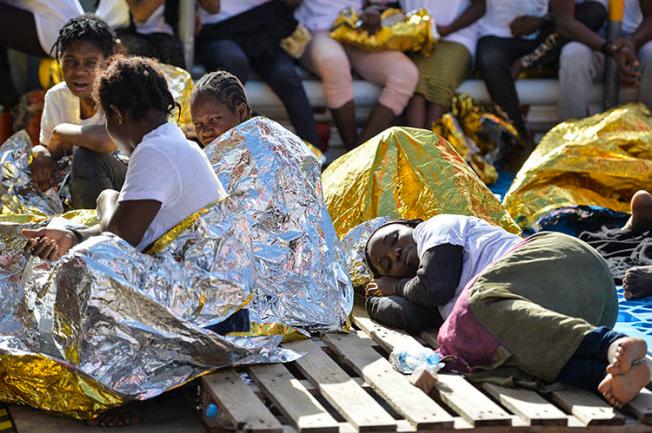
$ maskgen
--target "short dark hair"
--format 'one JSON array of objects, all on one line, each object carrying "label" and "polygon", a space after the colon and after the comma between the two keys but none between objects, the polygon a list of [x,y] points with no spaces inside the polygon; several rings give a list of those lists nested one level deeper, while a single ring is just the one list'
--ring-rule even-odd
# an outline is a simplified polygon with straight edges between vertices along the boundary
[{"label": "short dark hair", "polygon": [[115,31],[105,22],[97,16],[90,14],[85,14],[71,19],[60,29],[58,37],[51,50],[56,58],[60,58],[65,50],[71,42],[80,41],[86,41],[92,43],[100,49],[105,57],[109,57],[114,53],[117,39]]},{"label": "short dark hair", "polygon": [[95,100],[105,113],[110,113],[110,106],[114,106],[122,112],[128,113],[132,120],[137,121],[143,119],[150,110],[161,111],[170,115],[175,107],[176,103],[169,89],[165,78],[159,70],[155,61],[151,59],[140,57],[117,57],[101,75],[95,90]]},{"label": "short dark hair", "polygon": [[415,228],[424,221],[421,219],[394,219],[396,220],[391,220],[383,224],[374,230],[370,235],[365,244],[364,249],[365,261],[372,274],[375,279],[381,276],[381,275],[373,265],[370,258],[369,251],[369,243],[372,237],[381,229],[387,226],[396,224],[403,225],[413,228]]},{"label": "short dark hair", "polygon": [[200,93],[208,93],[213,96],[221,102],[226,105],[234,112],[239,105],[244,103],[248,109],[247,116],[251,116],[251,109],[248,104],[244,87],[241,81],[234,75],[226,71],[220,70],[205,75],[200,78],[196,84],[191,97],[191,105]]}]

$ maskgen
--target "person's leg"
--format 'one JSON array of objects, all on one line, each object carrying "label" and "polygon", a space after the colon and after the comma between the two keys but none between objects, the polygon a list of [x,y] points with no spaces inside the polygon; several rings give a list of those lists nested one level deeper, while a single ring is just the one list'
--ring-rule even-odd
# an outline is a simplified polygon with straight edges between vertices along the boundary
[{"label": "person's leg", "polygon": [[357,137],[355,111],[355,105],[353,99],[351,65],[344,49],[340,43],[330,38],[328,32],[315,32],[301,60],[302,65],[321,78],[326,103],[331,113],[332,119],[346,149],[350,150],[355,146]]},{"label": "person's leg", "polygon": [[478,41],[477,58],[477,65],[493,101],[499,105],[506,113],[523,139],[529,144],[530,138],[521,112],[519,100],[514,80],[511,73],[512,66],[517,59],[535,49],[540,43],[536,40],[524,40],[512,38],[501,38],[491,36],[482,38]]},{"label": "person's leg", "polygon": [[197,50],[200,60],[204,65],[207,71],[225,70],[236,76],[243,84],[248,81],[250,69],[250,63],[245,53],[237,43],[231,40],[223,39],[216,40],[208,38],[199,38]]},{"label": "person's leg", "polygon": [[427,128],[427,124],[426,119],[428,107],[428,102],[423,94],[416,92],[411,98],[405,111],[405,118],[407,126],[418,128]]},{"label": "person's leg", "polygon": [[394,118],[402,113],[414,93],[419,77],[419,73],[415,64],[403,53],[396,51],[387,51],[372,53],[353,48],[347,48],[347,53],[354,69],[365,79],[383,88],[377,104],[373,108],[366,125],[358,139],[358,143],[362,143],[390,127]]},{"label": "person's leg", "polygon": [[587,46],[578,42],[569,42],[562,49],[560,58],[559,77],[560,96],[559,97],[559,116],[560,120],[565,120],[573,118],[583,118],[588,116],[589,112],[589,102],[590,92],[595,78],[594,74],[593,62],[594,52]]},{"label": "person's leg", "polygon": [[174,35],[163,33],[154,33],[150,34],[144,35],[149,42],[156,50],[158,60],[163,63],[168,64],[182,68],[185,68],[185,62],[183,46],[179,38]]},{"label": "person's leg", "polygon": [[275,58],[270,60],[266,60],[251,62],[254,69],[279,97],[283,103],[293,126],[298,136],[316,146],[320,146],[321,142],[318,134],[313,111],[305,91],[301,78],[298,74],[293,60],[285,51],[279,49]]},{"label": "person's leg", "polygon": [[650,109],[652,110],[652,41],[648,41],[639,51],[639,57],[641,78],[639,88],[639,101],[646,105]]},{"label": "person's leg", "polygon": [[127,166],[111,154],[103,154],[95,152],[82,148],[77,148],[73,154],[70,188],[72,203],[72,207],[76,209],[95,209],[97,204],[97,198],[103,191],[109,189],[120,190],[123,186],[127,170]]},{"label": "person's leg", "polygon": [[471,56],[467,48],[458,43],[447,41],[441,41],[432,55],[417,62],[420,74],[419,81],[416,92],[424,94],[429,104],[425,126],[428,130],[444,114],[448,111],[457,88],[467,75],[471,60]]}]

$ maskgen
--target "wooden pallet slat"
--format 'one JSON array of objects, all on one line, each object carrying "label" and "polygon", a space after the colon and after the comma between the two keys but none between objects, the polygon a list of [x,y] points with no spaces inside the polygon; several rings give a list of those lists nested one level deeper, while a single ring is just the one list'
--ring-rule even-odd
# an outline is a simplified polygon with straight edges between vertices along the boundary
[{"label": "wooden pallet slat", "polygon": [[644,423],[648,424],[652,423],[652,391],[644,388],[639,395],[639,396],[627,405],[626,409],[634,415],[638,419]]},{"label": "wooden pallet slat", "polygon": [[537,393],[529,390],[503,387],[488,383],[482,385],[485,390],[504,406],[515,414],[528,421],[529,425],[533,426],[537,425],[544,426],[566,426],[568,423],[568,416],[558,408],[547,401]]},{"label": "wooden pallet slat", "polygon": [[367,343],[355,335],[330,334],[323,337],[324,342],[337,354],[346,360],[359,375],[365,379],[379,395],[385,399],[394,409],[419,429],[438,428],[449,428],[453,426],[453,418],[441,407],[419,389],[411,385],[406,377],[395,371],[389,361],[383,358]]},{"label": "wooden pallet slat", "polygon": [[262,365],[250,367],[248,370],[251,376],[279,410],[288,418],[299,433],[339,433],[339,424],[304,386],[281,363],[272,365]]},{"label": "wooden pallet slat", "polygon": [[435,386],[435,391],[441,400],[449,406],[470,423],[474,426],[510,426],[512,423],[512,416],[506,412],[499,406],[488,398],[461,376],[445,374],[439,374],[437,382]]},{"label": "wooden pallet slat", "polygon": [[202,389],[207,392],[234,425],[238,431],[243,431],[255,433],[283,433],[283,427],[277,419],[254,393],[252,389],[241,380],[239,373],[232,369],[224,369],[202,378]]},{"label": "wooden pallet slat", "polygon": [[625,419],[623,415],[617,411],[607,403],[596,395],[579,389],[565,389],[551,393],[553,400],[588,426],[603,425],[621,425],[625,423]]},{"label": "wooden pallet slat", "polygon": [[367,313],[362,307],[356,306],[353,311],[353,323],[368,335],[380,346],[387,352],[391,352],[395,346],[407,349],[412,347],[419,348],[424,347],[417,340],[407,333],[386,327],[372,320]]},{"label": "wooden pallet slat", "polygon": [[396,431],[396,422],[391,415],[384,410],[360,385],[343,370],[317,345],[312,340],[304,340],[284,345],[288,348],[307,355],[295,361],[295,365],[313,384],[329,402],[348,422],[360,432],[377,431]]}]

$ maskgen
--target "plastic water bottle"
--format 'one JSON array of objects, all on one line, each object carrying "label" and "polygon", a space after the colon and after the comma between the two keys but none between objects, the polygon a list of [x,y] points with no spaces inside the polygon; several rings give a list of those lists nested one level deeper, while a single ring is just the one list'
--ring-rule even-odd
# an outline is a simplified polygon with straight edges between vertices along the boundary
[{"label": "plastic water bottle", "polygon": [[431,349],[427,348],[418,349],[412,348],[395,348],[389,356],[390,361],[396,370],[405,374],[410,374],[420,368],[427,369],[435,373],[442,369],[444,365],[441,361],[441,356]]}]

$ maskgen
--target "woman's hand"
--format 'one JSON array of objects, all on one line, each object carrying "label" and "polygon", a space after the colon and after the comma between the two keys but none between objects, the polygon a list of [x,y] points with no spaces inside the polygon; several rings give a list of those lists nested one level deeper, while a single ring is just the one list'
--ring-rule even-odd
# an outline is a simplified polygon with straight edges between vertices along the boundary
[{"label": "woman's hand", "polygon": [[369,6],[362,11],[361,17],[363,24],[363,28],[371,35],[377,33],[380,29],[382,25],[380,12],[377,8],[373,6]]},{"label": "woman's hand", "polygon": [[534,33],[540,29],[544,23],[544,19],[540,17],[532,16],[521,16],[514,19],[510,24],[510,28],[513,36],[516,37],[520,37],[528,35]]},{"label": "woman's hand", "polygon": [[29,240],[25,247],[25,252],[45,260],[56,260],[67,253],[77,242],[76,237],[72,231],[61,229],[55,229],[44,228],[36,230],[24,230],[20,233]]},{"label": "woman's hand", "polygon": [[47,151],[41,152],[33,152],[33,158],[30,164],[31,174],[32,179],[36,187],[40,191],[45,191],[56,185],[56,165],[53,158]]},{"label": "woman's hand", "polygon": [[437,25],[437,31],[441,38],[448,36],[451,32],[448,27],[449,26],[441,25]]},{"label": "woman's hand", "polygon": [[375,278],[374,282],[384,297],[385,296],[391,296],[396,294],[396,284],[398,283],[398,279],[386,276]]}]

